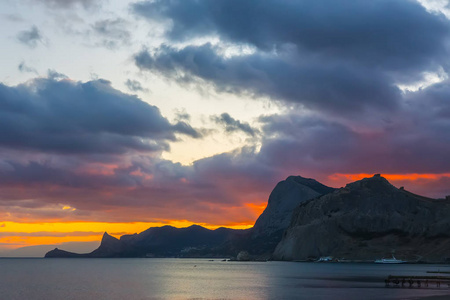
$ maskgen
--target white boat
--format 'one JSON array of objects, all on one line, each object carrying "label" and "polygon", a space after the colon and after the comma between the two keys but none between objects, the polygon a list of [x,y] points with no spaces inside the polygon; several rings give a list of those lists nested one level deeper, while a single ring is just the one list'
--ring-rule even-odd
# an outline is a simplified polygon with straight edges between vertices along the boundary
[{"label": "white boat", "polygon": [[374,261],[375,263],[390,264],[396,264],[405,263],[408,261],[399,260],[394,257],[394,255],[392,255],[392,258],[386,258],[378,259]]},{"label": "white boat", "polygon": [[330,262],[334,259],[332,258],[334,257],[328,256],[324,257],[320,257],[318,261],[317,259],[317,262]]}]

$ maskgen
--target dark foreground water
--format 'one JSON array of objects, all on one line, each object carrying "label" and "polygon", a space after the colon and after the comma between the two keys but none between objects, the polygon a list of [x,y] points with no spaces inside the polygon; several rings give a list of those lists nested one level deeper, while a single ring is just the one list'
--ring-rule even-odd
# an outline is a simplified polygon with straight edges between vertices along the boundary
[{"label": "dark foreground water", "polygon": [[433,296],[443,296],[442,299],[450,299],[450,291],[449,287],[433,288],[386,288],[383,280],[388,275],[426,275],[426,271],[450,271],[450,266],[434,265],[391,265],[328,263],[251,262],[223,262],[219,260],[210,261],[203,259],[0,259],[0,299],[46,299],[212,299],[372,299],[420,299]]}]

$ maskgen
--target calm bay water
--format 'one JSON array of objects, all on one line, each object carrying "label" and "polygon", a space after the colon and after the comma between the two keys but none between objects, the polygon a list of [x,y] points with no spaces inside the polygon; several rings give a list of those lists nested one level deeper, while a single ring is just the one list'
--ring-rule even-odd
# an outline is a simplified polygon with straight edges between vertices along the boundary
[{"label": "calm bay water", "polygon": [[419,299],[437,295],[450,297],[450,289],[446,287],[436,288],[385,288],[383,279],[388,275],[426,275],[426,271],[450,271],[450,267],[441,265],[394,265],[274,262],[223,262],[219,260],[210,261],[203,259],[0,259],[0,299],[135,299],[359,299]]}]

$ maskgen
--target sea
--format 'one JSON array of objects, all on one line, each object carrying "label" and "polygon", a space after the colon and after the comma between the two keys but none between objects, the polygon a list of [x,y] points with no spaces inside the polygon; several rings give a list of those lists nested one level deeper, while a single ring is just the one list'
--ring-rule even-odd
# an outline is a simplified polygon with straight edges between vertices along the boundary
[{"label": "sea", "polygon": [[349,263],[331,263],[267,262],[244,262],[202,259],[151,258],[117,259],[61,259],[25,258],[2,258],[0,262],[0,299],[4,300],[101,299],[244,299],[343,299],[347,300],[388,299],[450,299],[450,289],[447,285],[439,287],[386,287],[383,280],[389,275],[433,275],[426,271],[450,271],[450,265],[404,264],[393,265],[381,264]]}]

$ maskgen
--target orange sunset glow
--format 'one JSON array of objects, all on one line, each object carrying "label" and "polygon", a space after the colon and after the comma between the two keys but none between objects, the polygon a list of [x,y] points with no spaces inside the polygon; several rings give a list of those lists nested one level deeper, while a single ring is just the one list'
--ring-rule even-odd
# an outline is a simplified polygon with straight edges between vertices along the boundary
[{"label": "orange sunset glow", "polygon": [[[7,222],[0,223],[0,244],[4,244],[6,249],[11,249],[28,246],[60,244],[66,242],[81,242],[100,241],[104,232],[108,232],[109,234],[118,238],[123,235],[130,234],[139,233],[151,227],[158,227],[168,225],[179,228],[186,227],[193,225],[194,223],[184,220],[177,220],[169,221],[162,222],[155,222],[149,223],[145,222],[115,223],[89,222],[63,222],[41,223],[29,223]],[[195,223],[197,224],[209,229],[215,229],[221,227],[226,227],[236,229],[246,229],[251,227],[254,223],[244,224],[225,224],[217,225],[211,224]],[[261,211],[260,205],[257,211]]]},{"label": "orange sunset glow", "polygon": [[[85,242],[100,241],[104,232],[108,232],[109,234],[118,238],[122,235],[139,233],[151,227],[157,227],[168,225],[180,228],[196,224],[211,229],[215,229],[219,227],[225,227],[237,229],[246,229],[252,227],[256,219],[264,210],[267,205],[267,200],[260,202],[261,196],[251,194],[246,199],[251,199],[255,202],[247,202],[243,204],[244,210],[239,206],[226,207],[220,208],[224,213],[219,220],[230,220],[219,224],[196,222],[185,220],[163,220],[155,222],[109,222],[75,221],[63,221],[56,218],[49,222],[42,219],[38,222],[27,222],[26,218],[20,222],[14,221],[8,221],[0,223],[0,244],[5,249],[12,249],[29,246],[42,245],[56,245],[68,242]],[[429,173],[408,173],[404,174],[381,174],[394,184],[404,186],[414,192],[422,185],[437,182],[444,178],[450,178],[450,173],[433,174]],[[374,174],[362,173],[350,174],[336,173],[327,177],[322,181],[332,186],[342,186],[349,182],[372,176]],[[56,209],[72,214],[78,212],[78,209],[69,205],[60,205]],[[146,180],[153,180],[139,170],[132,171],[133,176],[144,176]],[[215,211],[220,207],[211,204],[207,206],[210,212]],[[114,192],[100,191],[101,194],[114,197]],[[243,189],[250,191],[249,186],[243,185]],[[104,174],[110,175],[114,169]]]},{"label": "orange sunset glow", "polygon": [[[158,222],[117,222],[113,223],[105,222],[91,222],[87,221],[69,222],[63,222],[55,220],[49,223],[45,222],[32,223],[20,222],[4,222],[0,223],[0,242],[6,248],[10,249],[27,246],[51,244],[58,244],[66,242],[79,242],[100,241],[102,234],[106,232],[118,238],[122,235],[129,234],[139,233],[151,227],[157,227],[168,225],[180,228],[189,226],[195,224],[211,229],[215,229],[219,227],[225,227],[237,229],[244,229],[251,228],[255,220],[265,209],[267,202],[252,202],[243,204],[251,210],[254,220],[250,219],[245,222],[232,222],[220,224],[202,223],[183,220],[166,220]],[[414,191],[417,186],[417,181],[424,180],[428,182],[436,181],[443,178],[450,178],[450,173],[436,174],[427,174],[410,173],[406,174],[381,174],[394,184],[399,183]],[[345,174],[337,173],[328,177],[328,183],[333,186],[342,186],[349,182],[354,181],[373,176],[373,174],[364,173],[352,174]],[[236,209],[227,209],[229,216],[236,216]],[[76,209],[69,206],[63,206],[62,210],[74,211]]]},{"label": "orange sunset glow", "polygon": [[[414,181],[422,179],[431,180],[437,180],[446,177],[450,178],[450,173],[436,174],[421,174],[413,173],[411,174],[382,174],[387,180],[392,181]],[[339,181],[343,178],[348,181],[355,181],[359,180],[373,176],[373,174],[362,173],[358,174],[341,174],[337,173],[329,176],[330,180],[335,181]]]},{"label": "orange sunset glow", "polygon": [[[450,9],[441,1],[427,0],[357,1],[274,1],[180,0],[167,1],[20,0],[0,2],[0,37],[3,62],[0,72],[0,255],[12,249],[45,245],[100,242],[104,231],[116,237],[167,225],[179,228],[195,224],[211,229],[220,227],[250,229],[267,206],[269,197],[276,186],[291,175],[310,178],[335,189],[379,172],[396,187],[433,199],[443,199],[450,194],[450,74],[448,70]],[[33,255],[42,257],[46,252],[40,248]]]}]

